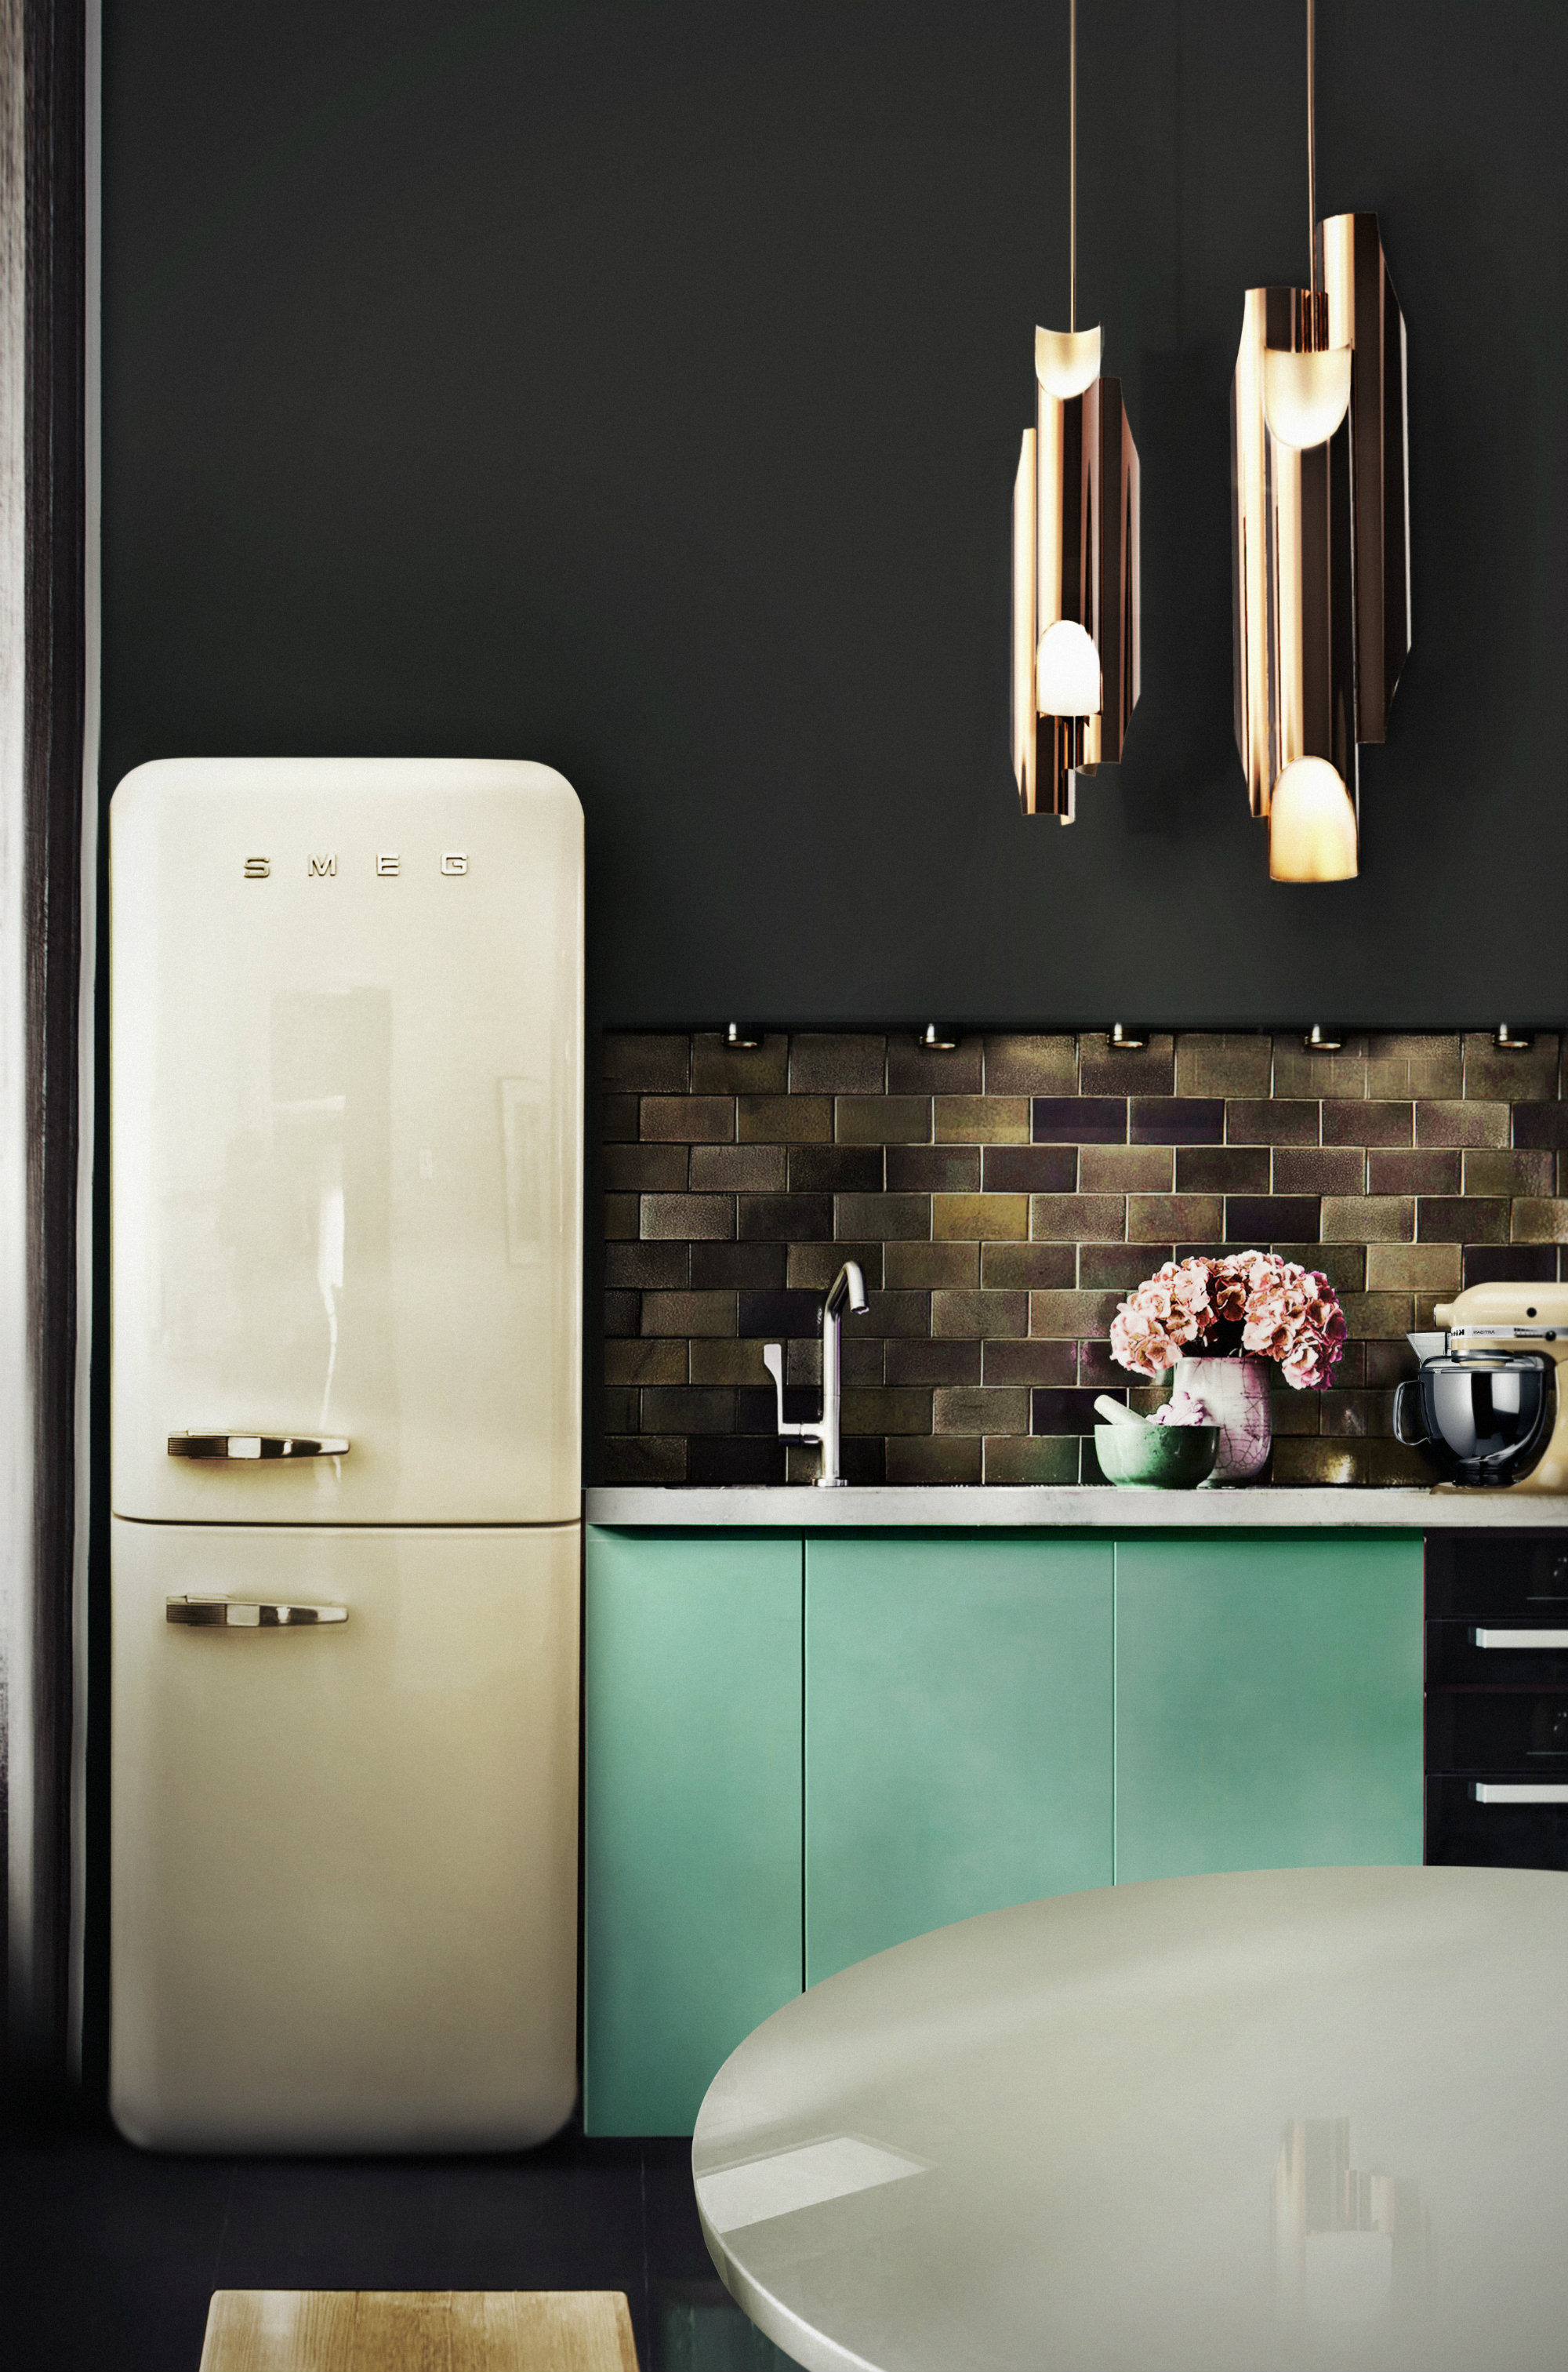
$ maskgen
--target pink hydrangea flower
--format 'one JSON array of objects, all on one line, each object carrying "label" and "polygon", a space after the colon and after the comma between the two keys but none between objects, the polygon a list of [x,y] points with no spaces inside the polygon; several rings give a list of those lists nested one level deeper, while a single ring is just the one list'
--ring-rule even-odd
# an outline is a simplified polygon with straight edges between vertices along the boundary
[{"label": "pink hydrangea flower", "polygon": [[1217,1329],[1239,1324],[1241,1351],[1274,1359],[1293,1389],[1325,1389],[1343,1351],[1348,1330],[1340,1302],[1325,1276],[1273,1253],[1247,1250],[1214,1258],[1199,1255],[1178,1263],[1168,1261],[1118,1308],[1110,1330],[1111,1352],[1120,1364],[1136,1373],[1156,1378],[1184,1355],[1213,1355]]}]

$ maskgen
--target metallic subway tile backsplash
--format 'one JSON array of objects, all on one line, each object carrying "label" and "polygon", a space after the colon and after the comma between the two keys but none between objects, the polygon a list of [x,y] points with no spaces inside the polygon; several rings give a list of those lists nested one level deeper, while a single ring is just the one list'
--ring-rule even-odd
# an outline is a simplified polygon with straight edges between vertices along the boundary
[{"label": "metallic subway tile backsplash", "polygon": [[1160,1399],[1110,1360],[1108,1330],[1119,1300],[1165,1259],[1231,1245],[1261,1244],[1326,1272],[1343,1300],[1353,1339],[1328,1392],[1275,1392],[1273,1482],[1386,1483],[1432,1479],[1424,1459],[1391,1439],[1391,1387],[1415,1366],[1403,1336],[1462,1283],[1557,1279],[1568,1238],[1568,1120],[1559,1035],[1539,1032],[1528,1051],[1501,1054],[1488,1033],[1413,1033],[1351,1039],[1336,1055],[1306,1052],[1299,1034],[1156,1033],[1138,1052],[1111,1050],[1103,1035],[1011,1033],[965,1039],[949,1052],[925,1049],[910,1033],[775,1033],[740,1051],[717,1035],[607,1033],[603,1041],[604,1402],[596,1471],[603,1481],[726,1483],[810,1479],[816,1453],[778,1443],[762,1342],[784,1342],[791,1416],[816,1413],[819,1295],[845,1256],[861,1262],[872,1308],[844,1326],[844,1468],[852,1482],[1018,1483],[1100,1480],[1090,1436],[1097,1391],[1130,1389],[1135,1406]]}]

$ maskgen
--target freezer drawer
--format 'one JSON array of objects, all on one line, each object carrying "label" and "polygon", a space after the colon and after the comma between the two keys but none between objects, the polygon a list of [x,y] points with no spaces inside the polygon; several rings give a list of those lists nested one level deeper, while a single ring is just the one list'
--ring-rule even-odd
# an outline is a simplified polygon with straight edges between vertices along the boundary
[{"label": "freezer drawer", "polygon": [[157,1526],[114,1520],[110,2108],[122,2133],[143,2145],[186,2150],[388,2151],[522,2148],[557,2130],[575,2100],[579,1529],[461,1530]]},{"label": "freezer drawer", "polygon": [[[114,1512],[155,1520],[480,1524],[574,1521],[579,1508],[582,813],[570,785],[543,765],[477,762],[229,760],[160,762],[128,775],[110,804]],[[267,1456],[271,1446],[347,1443],[347,1455]]]}]

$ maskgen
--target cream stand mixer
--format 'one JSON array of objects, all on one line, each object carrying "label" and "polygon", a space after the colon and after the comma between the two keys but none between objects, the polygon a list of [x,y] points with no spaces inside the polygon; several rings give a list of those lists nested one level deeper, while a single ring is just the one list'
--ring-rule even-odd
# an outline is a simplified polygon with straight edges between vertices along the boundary
[{"label": "cream stand mixer", "polygon": [[[1408,1446],[1429,1446],[1455,1466],[1455,1478],[1437,1486],[1444,1490],[1505,1487],[1528,1494],[1568,1492],[1568,1389],[1558,1371],[1568,1358],[1568,1285],[1494,1283],[1472,1285],[1434,1309],[1437,1331],[1409,1337],[1423,1359],[1419,1376],[1399,1387],[1395,1402],[1395,1435]],[[1418,1429],[1406,1429],[1413,1412],[1418,1412]]]}]

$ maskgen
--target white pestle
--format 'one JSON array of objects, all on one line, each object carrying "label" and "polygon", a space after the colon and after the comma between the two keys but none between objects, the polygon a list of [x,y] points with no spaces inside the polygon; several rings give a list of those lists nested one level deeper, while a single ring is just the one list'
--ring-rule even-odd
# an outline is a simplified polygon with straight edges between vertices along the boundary
[{"label": "white pestle", "polygon": [[1099,1394],[1093,1403],[1096,1412],[1112,1424],[1123,1426],[1144,1426],[1149,1421],[1140,1413],[1105,1394]]}]

